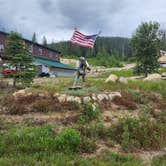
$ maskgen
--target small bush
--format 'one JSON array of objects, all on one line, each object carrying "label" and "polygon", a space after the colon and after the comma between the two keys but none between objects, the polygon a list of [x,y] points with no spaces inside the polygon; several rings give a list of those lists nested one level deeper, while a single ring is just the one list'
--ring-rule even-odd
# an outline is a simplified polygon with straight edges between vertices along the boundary
[{"label": "small bush", "polygon": [[97,147],[95,141],[87,137],[82,137],[80,147],[80,152],[83,153],[94,153]]},{"label": "small bush", "polygon": [[113,67],[123,67],[123,65],[119,57],[115,55],[115,56],[104,55],[104,57],[102,53],[98,53],[97,57],[95,58],[89,58],[88,61],[91,65],[98,66]]},{"label": "small bush", "polygon": [[1,135],[0,138],[0,145],[5,145],[2,147],[4,147],[3,151],[0,151],[7,154],[12,153],[12,154],[19,153],[23,153],[30,154],[40,152],[38,151],[42,152],[50,150],[52,150],[52,146],[51,145],[53,144],[54,140],[52,133],[51,127],[49,126],[32,127],[18,126],[15,128],[11,128],[8,132]]},{"label": "small bush", "polygon": [[165,155],[159,156],[158,156],[154,158],[153,159],[151,163],[151,166],[165,166],[166,164],[166,153]]},{"label": "small bush", "polygon": [[80,134],[77,130],[71,129],[66,129],[56,137],[55,142],[55,149],[62,152],[70,152],[72,153],[77,152],[80,146],[81,140]]},{"label": "small bush", "polygon": [[99,108],[96,108],[92,103],[88,102],[86,104],[85,102],[84,108],[82,112],[81,119],[79,119],[86,122],[89,121],[94,120],[99,118],[100,112]]},{"label": "small bush", "polygon": [[165,146],[166,144],[166,139],[165,141],[166,135],[166,127],[164,124],[155,122],[156,121],[151,121],[146,118],[145,119],[141,118],[142,119],[138,120],[134,118],[127,118],[119,123],[116,127],[113,127],[111,128],[109,133],[112,139],[113,139],[119,143],[121,144],[123,150],[128,151],[133,151],[137,149],[141,149],[143,148],[149,150],[157,150]]}]

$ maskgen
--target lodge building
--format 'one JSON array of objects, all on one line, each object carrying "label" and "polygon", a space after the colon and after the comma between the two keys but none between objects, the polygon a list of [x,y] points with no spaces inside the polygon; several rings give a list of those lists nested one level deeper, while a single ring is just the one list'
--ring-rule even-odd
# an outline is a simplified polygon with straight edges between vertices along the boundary
[{"label": "lodge building", "polygon": [[[42,45],[37,43],[33,43],[32,41],[25,39],[22,40],[25,42],[25,45],[29,51],[34,57],[34,63],[39,66],[40,66],[40,72],[43,73],[48,73],[52,76],[69,76],[74,74],[75,72],[75,68],[71,66],[61,63],[60,60],[61,53],[60,52]],[[9,33],[1,32],[0,30],[0,57],[3,58],[5,53],[4,54],[5,47],[5,43],[8,38]]]}]

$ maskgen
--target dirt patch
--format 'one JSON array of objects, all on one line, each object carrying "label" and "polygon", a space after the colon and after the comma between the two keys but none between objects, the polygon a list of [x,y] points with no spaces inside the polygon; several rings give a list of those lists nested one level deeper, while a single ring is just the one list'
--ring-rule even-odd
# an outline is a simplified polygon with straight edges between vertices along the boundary
[{"label": "dirt patch", "polygon": [[[0,118],[6,123],[19,124],[23,124],[33,126],[37,125],[52,124],[66,125],[70,124],[70,120],[71,121],[76,117],[78,113],[74,111],[64,111],[66,112],[61,112],[45,113],[30,113],[22,115],[0,115]],[[65,122],[67,123],[64,123]]]},{"label": "dirt patch", "polygon": [[142,151],[135,153],[133,153],[131,154],[142,159],[144,165],[147,166],[151,166],[151,162],[153,158],[158,156],[162,156],[166,154],[166,149],[162,149],[158,151]]},{"label": "dirt patch", "polygon": [[132,110],[136,110],[137,109],[137,105],[132,95],[127,93],[122,93],[122,97],[118,97],[118,96],[113,99],[113,102],[117,105],[123,106],[128,109]]}]

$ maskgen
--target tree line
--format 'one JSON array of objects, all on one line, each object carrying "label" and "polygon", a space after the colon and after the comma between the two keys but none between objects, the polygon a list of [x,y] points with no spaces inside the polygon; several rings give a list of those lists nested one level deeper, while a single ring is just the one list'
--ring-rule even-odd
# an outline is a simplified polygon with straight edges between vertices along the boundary
[{"label": "tree line", "polygon": [[109,56],[116,56],[120,58],[122,60],[126,60],[132,57],[132,50],[130,44],[130,40],[129,38],[117,37],[98,37],[95,43],[95,45],[93,49],[89,49],[78,46],[73,46],[70,41],[64,41],[56,43],[53,43],[49,44],[49,47],[61,51],[62,55],[63,56],[78,57],[82,56],[89,57],[95,57],[104,56],[102,57]]}]

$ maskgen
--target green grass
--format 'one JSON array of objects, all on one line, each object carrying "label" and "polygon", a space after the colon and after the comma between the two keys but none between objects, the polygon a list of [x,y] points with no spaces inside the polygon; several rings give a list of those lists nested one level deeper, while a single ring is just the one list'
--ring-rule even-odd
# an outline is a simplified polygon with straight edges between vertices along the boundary
[{"label": "green grass", "polygon": [[165,166],[166,164],[166,154],[164,155],[155,157],[152,161],[151,164],[151,166]]},{"label": "green grass", "polygon": [[165,73],[166,72],[166,68],[160,68],[159,70],[159,74]]},{"label": "green grass", "polygon": [[119,83],[106,83],[105,84],[104,79],[90,79],[89,81],[89,85],[90,87],[95,85],[99,91],[107,90],[107,91],[111,90],[112,91],[117,91],[132,90],[139,90],[145,92],[143,91],[150,92],[155,92],[160,93],[165,99],[166,97],[166,81],[164,80],[159,81],[155,82],[151,81],[145,81],[139,80],[129,81],[128,84]]},{"label": "green grass", "polygon": [[107,78],[110,74],[114,74],[118,76],[119,77],[129,77],[134,76],[133,70],[131,69],[129,70],[114,70],[110,72],[107,72],[101,75],[100,77],[103,78]]},{"label": "green grass", "polygon": [[[127,155],[123,155],[111,153],[102,154],[100,157],[94,157],[91,159],[84,159],[80,154],[72,153],[61,153],[61,149],[55,150],[56,146],[55,146],[57,138],[62,144],[64,140],[64,144],[73,142],[73,139],[78,141],[78,134],[76,134],[75,130],[68,130],[70,132],[66,132],[67,130],[61,134],[58,137],[53,133],[58,128],[54,126],[26,126],[11,125],[1,128],[0,143],[0,166],[11,166],[15,165],[20,166],[24,165],[25,166],[65,166],[90,166],[88,165],[95,166],[101,166],[106,165],[120,166],[118,165],[127,166],[142,166],[141,161],[131,156]],[[70,144],[75,147],[75,142],[74,144]],[[72,134],[74,131],[74,135]]]},{"label": "green grass", "polygon": [[92,66],[98,66],[113,67],[123,67],[123,63],[122,62],[118,57],[112,56],[101,56],[103,55],[99,56],[95,58],[87,58],[88,63]]},{"label": "green grass", "polygon": [[14,155],[0,158],[0,165],[3,166],[15,166],[13,165],[22,166],[111,166],[143,166],[143,165],[140,160],[137,159],[131,156],[126,155],[112,154],[114,153],[103,154],[103,156],[101,157],[89,159],[85,159],[80,156],[76,155],[67,155],[60,153],[55,153],[51,154],[47,153],[36,153],[38,154],[30,155],[21,155],[23,154],[18,155]]},{"label": "green grass", "polygon": [[[32,86],[29,90],[30,91],[36,91],[38,92],[43,91],[56,92],[65,93],[70,95],[79,96],[85,96],[91,93],[99,93],[105,91],[115,91],[134,90],[138,90],[144,92],[144,91],[149,92],[155,92],[160,93],[165,99],[166,97],[166,81],[164,80],[153,82],[155,81],[148,81],[138,80],[128,81],[128,84],[119,83],[105,83],[105,79],[107,76],[106,74],[98,78],[88,78],[87,83],[87,87],[83,89],[75,91],[73,90],[71,91],[67,89],[72,86],[73,82],[73,78],[54,78],[44,79],[41,81],[40,79],[36,79],[35,83]],[[127,70],[129,71],[114,71],[114,75],[115,73],[120,76],[126,76],[126,77],[132,74],[132,70]]]}]

